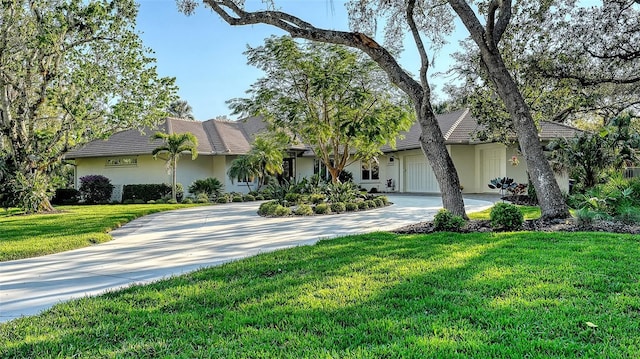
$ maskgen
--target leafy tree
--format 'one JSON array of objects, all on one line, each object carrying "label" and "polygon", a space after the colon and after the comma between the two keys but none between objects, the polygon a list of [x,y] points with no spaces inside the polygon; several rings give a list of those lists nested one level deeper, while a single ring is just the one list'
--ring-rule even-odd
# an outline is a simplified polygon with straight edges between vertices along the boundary
[{"label": "leafy tree", "polygon": [[385,75],[374,62],[343,46],[317,43],[298,44],[290,37],[273,37],[266,40],[264,46],[249,49],[246,53],[250,64],[256,66],[265,72],[265,76],[257,81],[248,92],[253,96],[248,99],[235,99],[229,102],[236,113],[265,116],[275,128],[284,128],[292,132],[295,138],[310,146],[326,166],[334,182],[338,181],[338,176],[345,167],[357,160],[367,160],[380,153],[379,148],[387,142],[393,143],[400,130],[408,130],[413,119],[399,94],[392,91]]},{"label": "leafy tree", "polygon": [[197,149],[198,143],[197,138],[191,133],[179,133],[169,134],[157,132],[151,138],[162,140],[164,144],[156,148],[151,152],[155,160],[161,154],[166,154],[167,156],[166,160],[172,175],[172,198],[175,202],[177,199],[176,193],[177,179],[177,163],[179,159],[184,152],[190,152],[192,160],[196,159],[198,155]]},{"label": "leafy tree", "polygon": [[268,175],[274,175],[283,173],[284,148],[285,144],[282,137],[274,134],[267,134],[263,135],[258,135],[253,142],[252,147],[248,155],[255,166],[259,180],[258,189],[265,184]]},{"label": "leafy tree", "polygon": [[192,113],[192,108],[186,100],[177,100],[172,102],[167,109],[168,115],[177,118],[190,120],[194,121],[196,119]]},{"label": "leafy tree", "polygon": [[17,0],[1,2],[0,11],[0,158],[3,183],[1,196],[30,211],[52,210],[49,200],[52,175],[61,164],[61,159],[68,150],[92,140],[105,137],[116,130],[152,125],[164,115],[163,110],[171,100],[175,90],[174,79],[158,77],[153,60],[134,29],[138,5],[132,0]]},{"label": "leafy tree", "polygon": [[232,181],[237,180],[245,183],[249,191],[251,191],[250,182],[252,182],[254,178],[260,175],[260,171],[257,167],[256,161],[249,155],[242,155],[232,161],[228,170],[227,169],[227,174]]}]

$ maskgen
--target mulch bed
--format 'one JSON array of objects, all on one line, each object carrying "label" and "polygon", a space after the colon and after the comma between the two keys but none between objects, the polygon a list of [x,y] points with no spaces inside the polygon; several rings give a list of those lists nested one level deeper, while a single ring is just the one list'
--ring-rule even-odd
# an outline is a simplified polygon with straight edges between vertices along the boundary
[{"label": "mulch bed", "polygon": [[[565,232],[604,232],[634,234],[640,234],[640,225],[630,225],[618,222],[604,221],[597,221],[591,224],[578,224],[575,219],[568,219],[566,220],[544,221],[538,220],[527,220],[523,225],[521,230],[526,231]],[[435,232],[433,222],[422,222],[410,225],[396,229],[393,233],[404,234],[426,234]],[[493,232],[489,220],[471,220],[461,230],[462,233],[480,232]]]}]

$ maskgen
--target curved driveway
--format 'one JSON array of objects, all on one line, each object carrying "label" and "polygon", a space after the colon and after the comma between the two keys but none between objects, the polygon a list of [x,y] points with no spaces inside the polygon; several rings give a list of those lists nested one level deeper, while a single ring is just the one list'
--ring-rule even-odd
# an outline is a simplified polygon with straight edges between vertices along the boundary
[{"label": "curved driveway", "polygon": [[[205,207],[198,207],[154,214],[137,219],[112,232],[113,241],[72,251],[28,259],[0,263],[0,323],[25,315],[33,315],[62,301],[101,293],[133,284],[140,284],[261,253],[294,246],[313,244],[319,240],[338,236],[394,229],[409,224],[432,219],[437,210],[442,206],[440,197],[428,196],[390,196],[394,205],[374,210],[339,215],[277,218],[263,218],[256,214],[258,203],[242,203]],[[493,204],[486,201],[465,199],[467,211],[481,210]]]}]

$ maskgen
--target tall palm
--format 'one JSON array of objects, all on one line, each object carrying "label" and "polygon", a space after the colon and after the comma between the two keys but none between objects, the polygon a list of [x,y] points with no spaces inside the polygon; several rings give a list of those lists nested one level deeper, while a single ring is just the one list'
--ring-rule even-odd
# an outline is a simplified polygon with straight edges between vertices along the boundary
[{"label": "tall palm", "polygon": [[262,136],[258,136],[255,140],[249,155],[253,160],[258,171],[258,177],[260,180],[258,186],[259,187],[264,184],[267,175],[283,174],[283,164],[284,154],[282,150],[283,147],[281,143],[276,140]]},{"label": "tall palm", "polygon": [[191,133],[180,133],[168,134],[160,132],[156,132],[151,138],[163,140],[164,144],[154,149],[152,152],[154,159],[157,159],[158,155],[162,153],[167,153],[167,161],[172,173],[172,200],[177,200],[176,196],[177,174],[177,163],[182,153],[187,152],[191,153],[192,160],[196,159],[198,154],[197,151],[198,142],[196,137]]},{"label": "tall palm", "polygon": [[257,165],[255,160],[249,155],[244,155],[237,158],[232,161],[228,170],[227,174],[232,181],[236,180],[245,182],[250,192],[251,190],[250,184],[253,178],[260,175],[260,171]]},{"label": "tall palm", "polygon": [[167,109],[170,116],[177,118],[192,120],[196,120],[192,112],[192,108],[186,100],[176,100],[171,103]]}]

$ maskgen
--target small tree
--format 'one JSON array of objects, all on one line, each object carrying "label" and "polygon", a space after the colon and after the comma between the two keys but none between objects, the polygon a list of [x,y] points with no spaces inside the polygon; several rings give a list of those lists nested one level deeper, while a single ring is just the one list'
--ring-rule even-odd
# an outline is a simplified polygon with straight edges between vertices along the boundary
[{"label": "small tree", "polygon": [[232,181],[237,180],[241,182],[245,182],[249,191],[251,191],[250,182],[252,182],[255,177],[259,176],[260,172],[256,165],[256,162],[248,155],[242,155],[232,161],[230,166],[227,172],[227,174]]},{"label": "small tree", "polygon": [[166,160],[172,175],[172,200],[177,201],[176,195],[177,173],[177,163],[182,153],[187,152],[191,153],[192,160],[196,159],[198,154],[197,149],[198,142],[196,137],[191,132],[183,133],[169,134],[157,132],[152,137],[152,139],[159,139],[164,141],[164,145],[155,148],[152,152],[154,159],[157,159],[158,155],[164,153],[168,154]]},{"label": "small tree", "polygon": [[108,178],[101,175],[88,175],[80,178],[81,185],[80,186],[79,191],[83,200],[89,204],[102,203],[110,200],[114,187]]}]

